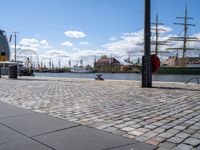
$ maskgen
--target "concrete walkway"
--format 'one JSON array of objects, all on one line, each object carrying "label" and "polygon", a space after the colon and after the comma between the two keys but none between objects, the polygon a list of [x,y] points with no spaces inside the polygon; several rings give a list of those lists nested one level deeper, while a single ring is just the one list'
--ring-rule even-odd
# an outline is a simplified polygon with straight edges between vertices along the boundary
[{"label": "concrete walkway", "polygon": [[157,147],[147,144],[141,142],[116,135],[88,127],[72,122],[60,119],[46,115],[34,112],[33,111],[21,108],[2,102],[0,102],[0,150],[149,150],[154,149]]}]

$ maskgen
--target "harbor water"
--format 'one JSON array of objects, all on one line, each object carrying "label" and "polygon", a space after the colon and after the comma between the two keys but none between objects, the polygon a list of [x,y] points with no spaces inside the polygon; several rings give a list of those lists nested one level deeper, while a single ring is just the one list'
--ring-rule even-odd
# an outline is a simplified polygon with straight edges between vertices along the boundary
[{"label": "harbor water", "polygon": [[[81,73],[83,74],[79,73],[35,73],[34,72],[35,76],[52,77],[69,78],[84,78],[93,79],[95,78],[97,74],[102,74],[102,76],[106,81],[106,79],[113,80],[136,80],[141,81],[142,76],[140,75],[142,74],[125,73]],[[200,75],[153,75],[153,81],[171,82],[184,82],[190,78],[191,77],[200,77]]]}]

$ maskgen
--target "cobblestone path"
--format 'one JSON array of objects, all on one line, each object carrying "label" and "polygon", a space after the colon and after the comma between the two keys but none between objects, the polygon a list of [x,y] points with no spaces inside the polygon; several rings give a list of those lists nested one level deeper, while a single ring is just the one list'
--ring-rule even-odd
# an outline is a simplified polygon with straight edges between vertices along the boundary
[{"label": "cobblestone path", "polygon": [[85,125],[109,132],[155,145],[158,145],[160,150],[171,149],[200,149],[200,85],[196,84],[172,83],[154,83],[154,88],[149,89],[140,87],[141,83],[134,81],[99,81],[76,79],[37,78],[22,78],[18,80],[9,80],[5,78],[0,79],[0,100],[15,105],[31,109],[35,111],[44,113],[79,123]]}]

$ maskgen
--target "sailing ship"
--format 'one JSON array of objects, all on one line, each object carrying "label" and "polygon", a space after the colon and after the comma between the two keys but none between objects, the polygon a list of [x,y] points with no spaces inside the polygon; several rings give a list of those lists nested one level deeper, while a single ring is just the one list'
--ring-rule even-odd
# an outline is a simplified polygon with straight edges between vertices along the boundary
[{"label": "sailing ship", "polygon": [[84,67],[83,65],[83,61],[81,58],[80,63],[80,64],[79,66],[77,61],[77,64],[71,69],[69,70],[73,73],[95,73],[95,70],[90,67]]},{"label": "sailing ship", "polygon": [[178,58],[178,51],[182,51],[182,58],[184,59],[186,56],[186,52],[189,51],[196,50],[200,50],[199,48],[192,47],[188,46],[189,44],[189,42],[200,42],[200,41],[197,37],[191,36],[189,36],[188,31],[189,28],[190,30],[190,27],[195,27],[195,25],[190,23],[189,24],[189,20],[193,20],[195,18],[189,17],[188,16],[188,9],[187,4],[186,2],[185,15],[182,17],[177,17],[175,18],[183,20],[183,22],[175,23],[173,24],[183,26],[183,36],[172,37],[171,36],[170,41],[181,42],[183,43],[183,46],[181,47],[175,47],[167,48],[171,50],[176,50],[177,52],[177,60]]}]

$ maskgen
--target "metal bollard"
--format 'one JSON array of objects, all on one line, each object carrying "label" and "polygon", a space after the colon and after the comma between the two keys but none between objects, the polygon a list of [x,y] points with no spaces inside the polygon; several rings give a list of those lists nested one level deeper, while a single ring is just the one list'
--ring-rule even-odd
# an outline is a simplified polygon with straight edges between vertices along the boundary
[{"label": "metal bollard", "polygon": [[11,65],[13,66],[9,66],[9,78],[13,79],[17,79],[18,72],[17,69],[17,65]]},{"label": "metal bollard", "polygon": [[0,67],[0,79],[1,77],[1,65]]}]

